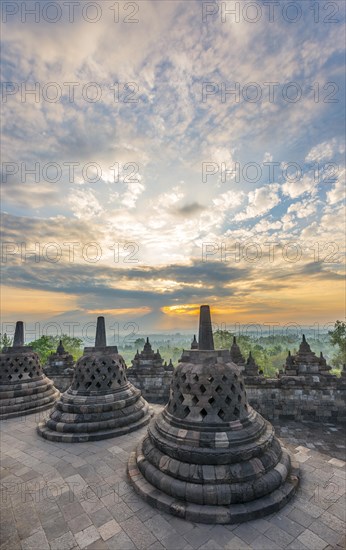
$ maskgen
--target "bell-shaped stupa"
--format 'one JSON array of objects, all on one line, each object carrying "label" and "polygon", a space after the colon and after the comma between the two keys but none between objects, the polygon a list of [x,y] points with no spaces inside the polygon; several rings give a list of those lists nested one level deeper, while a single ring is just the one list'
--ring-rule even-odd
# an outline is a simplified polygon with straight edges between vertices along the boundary
[{"label": "bell-shaped stupa", "polygon": [[151,415],[148,404],[141,396],[141,392],[128,381],[126,375],[126,365],[116,346],[106,346],[105,322],[103,317],[98,317],[96,333],[95,347],[84,348],[84,354],[76,363],[72,384],[61,396],[47,420],[38,425],[38,433],[45,438],[52,441],[74,442],[93,441],[122,435],[140,428],[149,422]]},{"label": "bell-shaped stupa", "polygon": [[30,347],[24,345],[24,325],[22,321],[18,321],[16,324],[13,346],[4,348],[0,356],[0,418],[3,419],[25,415],[42,411],[52,406],[59,395],[59,391],[54,386],[53,381],[46,377],[41,366],[38,354]]},{"label": "bell-shaped stupa", "polygon": [[143,395],[152,403],[166,403],[168,399],[171,379],[174,368],[171,362],[168,365],[163,363],[163,360],[158,350],[154,352],[148,338],[147,338],[143,349],[139,354],[138,350],[132,362],[132,367],[127,370],[128,379],[133,383],[133,385],[141,390]]},{"label": "bell-shaped stupa", "polygon": [[293,466],[289,454],[276,439],[272,425],[249,405],[241,372],[231,360],[229,350],[214,350],[209,307],[201,306],[199,349],[184,350],[180,363],[174,373],[170,390],[170,399],[164,410],[151,422],[147,434],[130,457],[128,465],[128,474],[136,491],[150,503],[160,509],[190,521],[208,523],[237,523],[257,518],[276,511],[285,505],[295,492],[298,484],[298,465]]},{"label": "bell-shaped stupa", "polygon": [[230,351],[231,361],[237,365],[240,369],[241,370],[243,370],[245,366],[245,359],[241,352],[241,351],[234,335],[232,345]]}]

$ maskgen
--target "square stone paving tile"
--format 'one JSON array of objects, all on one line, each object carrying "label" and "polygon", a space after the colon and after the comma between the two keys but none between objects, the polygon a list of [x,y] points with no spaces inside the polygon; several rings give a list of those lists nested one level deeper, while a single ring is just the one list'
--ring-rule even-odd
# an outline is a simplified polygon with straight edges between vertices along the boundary
[{"label": "square stone paving tile", "polygon": [[192,523],[167,514],[147,504],[134,492],[127,479],[126,465],[129,454],[146,432],[146,427],[126,436],[97,442],[74,444],[54,444],[40,438],[35,431],[37,420],[34,415],[21,419],[12,419],[4,422],[1,428],[2,473],[1,502],[2,535],[1,550],[221,550],[343,550],[342,537],[345,531],[345,449],[341,442],[341,431],[339,426],[289,422],[284,425],[275,425],[279,437],[301,463],[302,482],[295,498],[279,512],[244,524],[222,525],[209,525]]},{"label": "square stone paving tile", "polygon": [[113,519],[102,525],[98,528],[98,530],[100,534],[102,539],[105,541],[111,538],[122,530],[119,524]]}]

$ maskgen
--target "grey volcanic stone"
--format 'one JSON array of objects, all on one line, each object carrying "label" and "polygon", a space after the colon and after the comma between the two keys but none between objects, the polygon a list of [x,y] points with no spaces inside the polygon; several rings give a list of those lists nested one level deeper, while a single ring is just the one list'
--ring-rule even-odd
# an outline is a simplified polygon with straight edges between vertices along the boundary
[{"label": "grey volcanic stone", "polygon": [[128,379],[133,383],[133,385],[142,391],[143,396],[153,403],[164,403],[168,402],[170,385],[174,368],[172,362],[163,364],[162,358],[158,350],[154,353],[148,337],[142,351],[137,353],[132,361],[132,367],[128,369],[127,374]]},{"label": "grey volcanic stone", "polygon": [[119,354],[116,347],[106,347],[104,320],[102,317],[100,322],[98,319],[95,348],[84,348],[84,355],[77,361],[71,386],[59,399],[47,420],[39,424],[37,430],[42,437],[52,441],[78,442],[87,441],[93,441],[125,434],[141,427],[149,422],[151,414],[148,404],[141,396],[141,392],[128,381],[126,375],[126,365],[123,359]]},{"label": "grey volcanic stone", "polygon": [[3,419],[35,413],[51,407],[59,395],[59,391],[54,387],[52,380],[46,377],[42,369],[38,355],[28,346],[24,346],[24,326],[22,321],[16,322],[16,327],[13,347],[5,348],[0,355],[0,418]]},{"label": "grey volcanic stone", "polygon": [[74,361],[73,356],[66,352],[64,348],[61,339],[60,342],[55,353],[52,353],[48,358],[48,363],[43,367],[44,372],[47,376],[53,380],[55,385],[60,392],[66,391],[71,384],[73,378],[74,370]]},{"label": "grey volcanic stone", "polygon": [[202,305],[200,308],[199,336],[198,344],[200,350],[214,350],[214,345],[211,320],[210,309],[209,305]]},{"label": "grey volcanic stone", "polygon": [[329,378],[331,377],[330,373],[331,367],[327,365],[326,360],[321,352],[319,357],[311,350],[310,346],[306,340],[305,335],[303,334],[299,349],[297,354],[292,356],[289,351],[284,368],[285,370],[285,375],[291,376],[304,375],[321,375]]},{"label": "grey volcanic stone", "polygon": [[[130,457],[128,464],[128,475],[138,493],[156,507],[190,521],[209,523],[236,523],[260,517],[278,510],[292,497],[298,484],[298,465],[292,465],[290,456],[275,437],[273,426],[249,406],[241,372],[231,360],[229,350],[214,350],[212,341],[202,334],[203,346],[208,342],[212,349],[195,349],[184,351],[180,363],[174,372],[167,406],[150,424],[147,434]],[[204,305],[201,309],[201,317],[210,319],[210,313]]]}]

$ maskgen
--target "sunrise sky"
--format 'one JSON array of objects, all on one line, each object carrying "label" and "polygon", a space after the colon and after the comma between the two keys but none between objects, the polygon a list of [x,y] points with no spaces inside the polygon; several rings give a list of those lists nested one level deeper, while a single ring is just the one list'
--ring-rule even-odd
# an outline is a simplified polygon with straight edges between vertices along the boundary
[{"label": "sunrise sky", "polygon": [[[36,15],[23,12],[22,2],[2,2],[2,124],[3,322],[87,322],[104,313],[121,325],[135,321],[141,332],[195,328],[199,304],[210,303],[216,323],[328,323],[344,317],[344,201],[345,169],[344,122],[344,76],[345,2],[333,2],[335,14],[325,7],[326,2],[280,2],[273,13],[259,0],[244,12],[244,2],[163,1],[111,2],[56,2],[41,1]],[[239,10],[227,15],[226,8]],[[36,3],[26,1],[27,9]]]}]

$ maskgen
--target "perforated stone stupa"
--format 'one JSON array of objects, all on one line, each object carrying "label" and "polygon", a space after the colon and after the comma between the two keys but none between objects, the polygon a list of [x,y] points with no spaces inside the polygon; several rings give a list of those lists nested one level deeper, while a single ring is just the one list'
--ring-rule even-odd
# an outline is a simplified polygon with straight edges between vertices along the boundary
[{"label": "perforated stone stupa", "polygon": [[243,374],[246,380],[247,379],[249,378],[263,376],[263,371],[260,369],[250,351],[244,369]]},{"label": "perforated stone stupa", "polygon": [[298,465],[292,463],[289,455],[276,438],[271,424],[249,406],[242,376],[236,365],[230,361],[230,350],[214,350],[209,307],[201,305],[199,341],[199,349],[184,351],[179,365],[175,370],[171,385],[169,402],[163,411],[151,422],[147,434],[129,458],[128,475],[136,491],[148,502],[160,509],[190,521],[209,523],[239,523],[274,512],[283,507],[294,494],[298,484]]},{"label": "perforated stone stupa", "polygon": [[46,422],[39,423],[38,433],[43,437],[52,441],[78,442],[87,441],[93,441],[122,435],[135,430],[148,423],[151,415],[148,404],[141,396],[141,392],[137,389],[127,380],[125,363],[116,346],[106,346],[105,322],[103,317],[98,317],[97,324],[95,347],[85,347],[83,356],[77,361],[72,383],[68,390],[62,394]]},{"label": "perforated stone stupa", "polygon": [[241,370],[243,370],[245,366],[245,359],[241,352],[241,351],[238,344],[237,343],[236,338],[234,335],[230,353],[231,361],[237,365],[240,369]]},{"label": "perforated stone stupa", "polygon": [[61,391],[65,391],[71,384],[73,378],[74,368],[74,360],[72,355],[65,351],[61,339],[55,353],[51,353],[51,354],[48,358],[47,366],[46,364],[43,368],[45,374],[53,380],[56,387]]},{"label": "perforated stone stupa", "polygon": [[319,357],[312,351],[309,344],[306,339],[305,335],[303,334],[299,349],[297,354],[293,355],[289,352],[285,364],[285,375],[291,376],[308,375],[314,375],[331,376],[330,373],[331,367],[327,365],[326,360],[321,352]]},{"label": "perforated stone stupa", "polygon": [[54,387],[53,381],[46,377],[41,366],[39,356],[35,353],[31,347],[24,345],[24,323],[19,320],[16,324],[13,346],[5,348],[0,355],[0,418],[2,419],[20,416],[38,412],[51,407],[59,395],[59,391]]},{"label": "perforated stone stupa", "polygon": [[140,389],[145,397],[150,401],[154,403],[166,403],[169,397],[169,390],[174,368],[171,360],[168,365],[164,363],[158,349],[155,353],[147,337],[143,350],[139,354],[138,350],[132,362],[132,367],[128,369],[127,374],[128,378],[136,387]]}]

